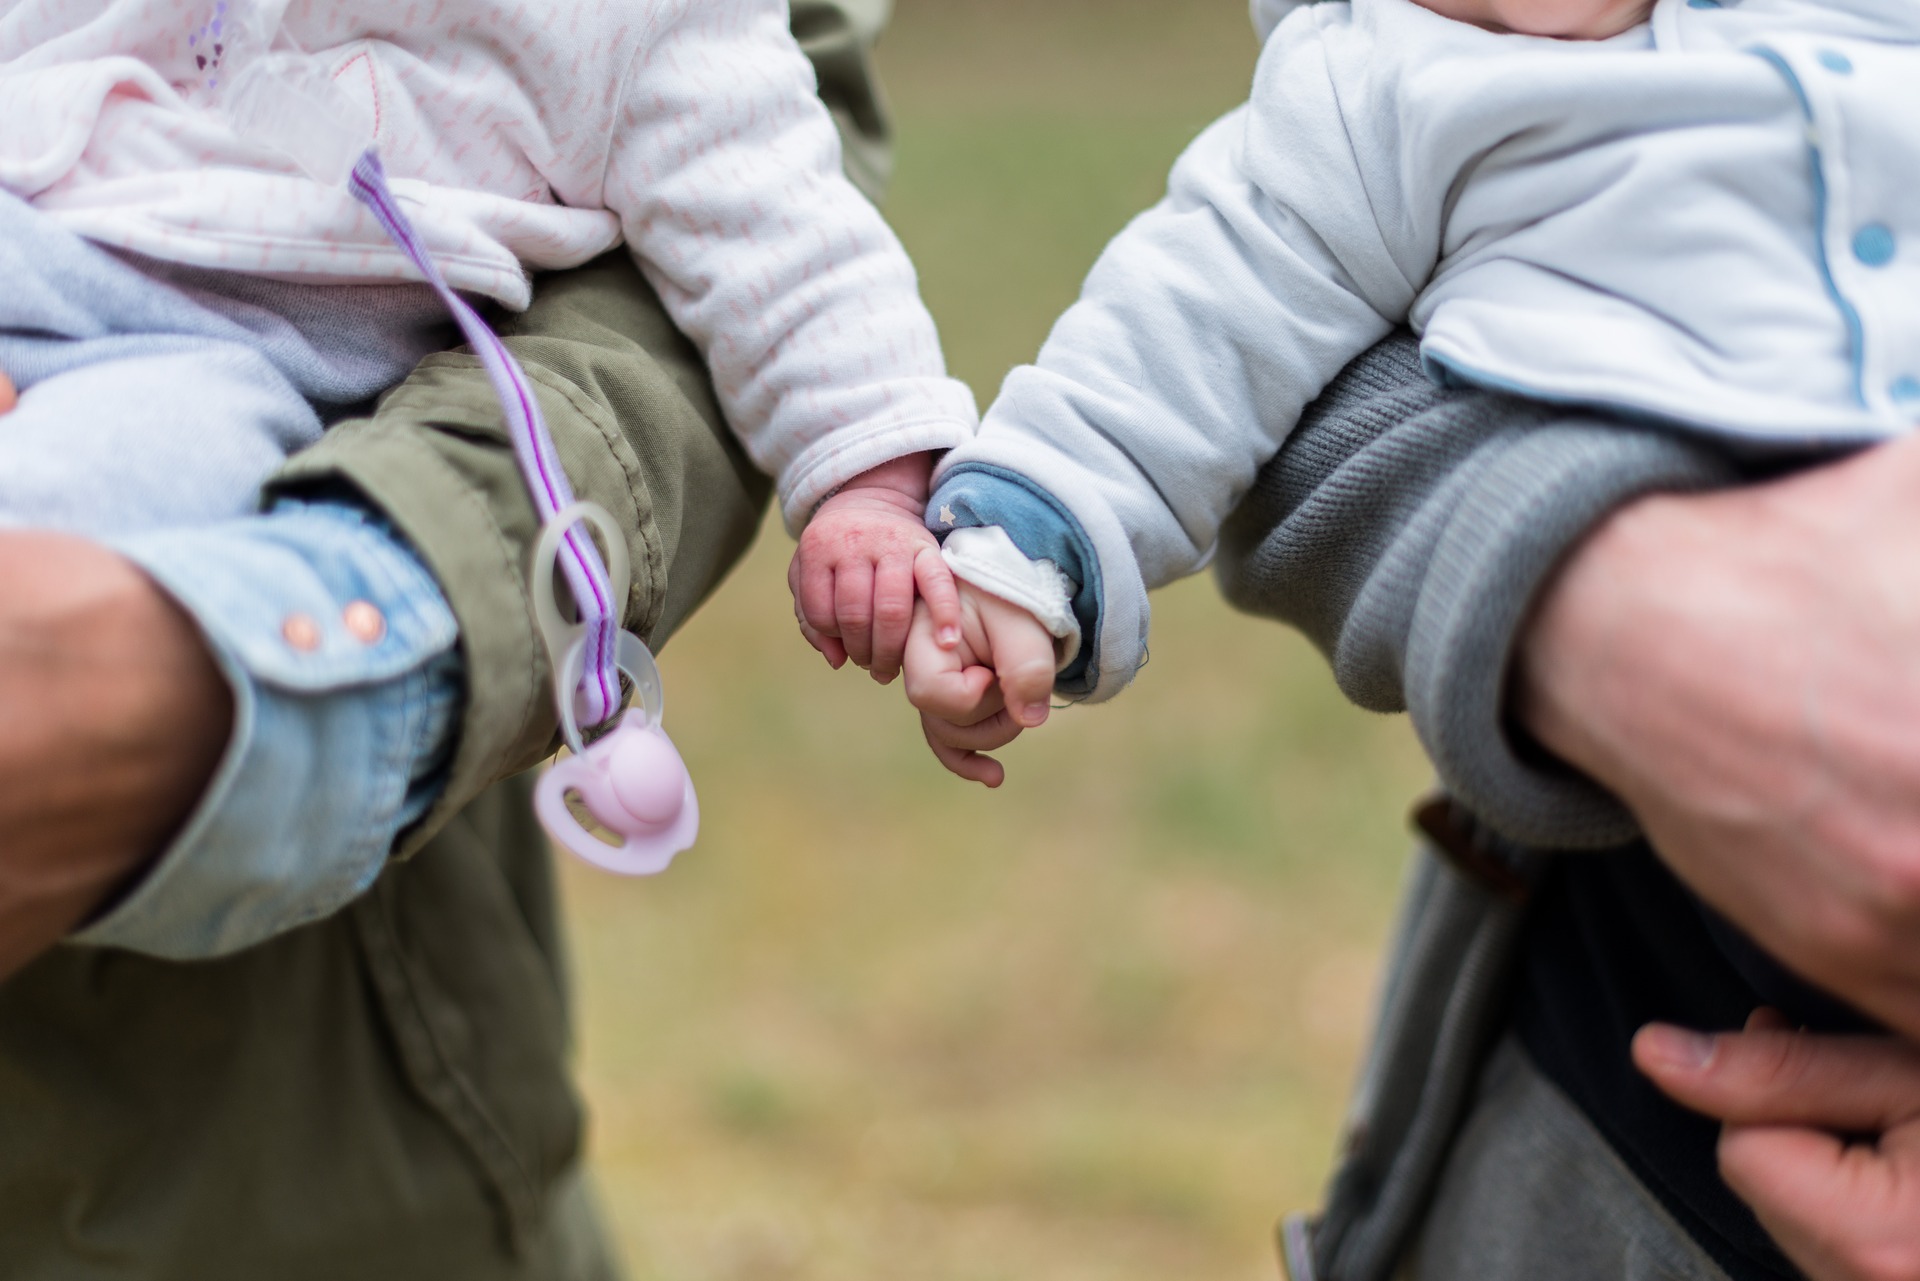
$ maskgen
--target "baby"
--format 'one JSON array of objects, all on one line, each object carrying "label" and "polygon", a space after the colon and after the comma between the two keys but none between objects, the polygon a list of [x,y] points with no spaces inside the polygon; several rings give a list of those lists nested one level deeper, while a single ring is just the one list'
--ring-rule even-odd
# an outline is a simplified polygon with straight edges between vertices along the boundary
[{"label": "baby", "polygon": [[529,302],[529,271],[577,266],[625,241],[675,320],[707,359],[724,414],[754,460],[777,479],[787,525],[797,531],[834,495],[833,535],[808,542],[801,567],[834,601],[826,630],[861,630],[872,616],[899,617],[897,651],[916,592],[951,609],[951,581],[921,520],[932,455],[968,441],[976,424],[970,393],[947,376],[906,255],[869,202],[842,176],[837,135],[779,0],[584,0],[548,4],[275,0],[0,0],[0,362],[21,392],[0,433],[0,521],[111,537],[218,520],[251,510],[260,483],[278,462],[448,342],[447,315],[409,261],[346,188],[344,164],[375,144],[409,217],[455,289],[514,310]]},{"label": "baby", "polygon": [[1145,657],[1148,589],[1202,568],[1226,517],[1329,379],[1398,324],[1414,327],[1433,378],[1652,420],[1754,449],[1821,442],[1855,445],[1909,431],[1920,414],[1920,257],[1911,176],[1920,165],[1920,9],[1908,0],[1742,0],[1358,0],[1301,7],[1261,0],[1254,7],[1268,38],[1249,103],[1208,129],[1175,166],[1168,196],[1112,242],[1032,366],[1013,371],[975,439],[945,457],[927,515],[962,583],[969,643],[961,652],[910,643],[908,685],[937,756],[960,775],[996,784],[1001,767],[977,753],[1045,720],[1047,693],[1100,700],[1123,688]]}]

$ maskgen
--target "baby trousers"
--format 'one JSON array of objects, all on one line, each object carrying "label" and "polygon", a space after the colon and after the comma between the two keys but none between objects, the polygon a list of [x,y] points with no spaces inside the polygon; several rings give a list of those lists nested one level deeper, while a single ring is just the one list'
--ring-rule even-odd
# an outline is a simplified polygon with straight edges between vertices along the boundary
[{"label": "baby trousers", "polygon": [[125,256],[83,239],[14,195],[0,194],[0,368],[22,392],[16,410],[0,418],[0,527],[38,527],[104,538],[221,520],[253,511],[262,481],[287,458],[319,439],[325,426],[399,381],[428,353],[449,346],[450,325],[443,307],[425,286],[288,283]]}]

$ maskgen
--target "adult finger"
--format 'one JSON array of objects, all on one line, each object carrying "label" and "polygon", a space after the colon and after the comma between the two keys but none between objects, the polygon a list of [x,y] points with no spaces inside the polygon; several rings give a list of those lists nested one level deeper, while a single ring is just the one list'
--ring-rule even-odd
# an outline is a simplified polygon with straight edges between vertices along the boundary
[{"label": "adult finger", "polygon": [[944,767],[961,778],[979,783],[991,789],[999,787],[1004,781],[1005,774],[1003,766],[991,757],[944,743],[934,730],[937,723],[932,717],[922,714],[923,731],[930,749]]},{"label": "adult finger", "polygon": [[11,411],[17,404],[18,397],[14,385],[4,372],[0,372],[0,415]]},{"label": "adult finger", "polygon": [[956,581],[939,550],[934,547],[926,547],[917,554],[913,563],[914,575],[919,594],[930,612],[936,641],[944,648],[952,649],[959,644],[961,637],[961,605]]},{"label": "adult finger", "polygon": [[871,563],[849,559],[836,566],[834,577],[834,600],[838,634],[853,662],[861,668],[871,667],[874,581]]},{"label": "adult finger", "polygon": [[888,684],[899,675],[910,625],[914,616],[916,579],[914,561],[895,555],[884,560],[875,568],[872,598],[873,618],[871,676],[881,684]]},{"label": "adult finger", "polygon": [[1786,1253],[1814,1281],[1909,1281],[1920,1276],[1920,1207],[1916,1207],[1917,1171],[1912,1151],[1888,1151],[1885,1140],[1878,1146],[1847,1143],[1832,1135],[1809,1129],[1729,1126],[1720,1143],[1720,1171]]},{"label": "adult finger", "polygon": [[981,620],[988,637],[992,660],[1000,691],[1016,721],[1032,729],[1046,722],[1056,670],[1054,640],[1030,613],[998,598],[982,596]]},{"label": "adult finger", "polygon": [[1664,1092],[1685,1106],[1736,1125],[1808,1126],[1841,1131],[1878,1132],[1920,1117],[1920,1051],[1891,1037],[1817,1036],[1765,1027],[1736,1034],[1709,1035],[1661,1025],[1643,1028],[1632,1043],[1635,1063]]}]

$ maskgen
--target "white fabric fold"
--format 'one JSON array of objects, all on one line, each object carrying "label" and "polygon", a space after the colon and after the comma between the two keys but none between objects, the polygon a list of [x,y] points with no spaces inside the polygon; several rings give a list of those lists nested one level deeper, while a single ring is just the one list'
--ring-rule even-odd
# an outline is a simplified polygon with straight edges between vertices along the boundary
[{"label": "white fabric fold", "polygon": [[959,579],[1028,611],[1056,640],[1056,670],[1063,670],[1077,658],[1082,642],[1082,630],[1071,605],[1076,585],[1052,560],[1027,558],[1002,526],[985,526],[957,530],[948,536],[942,548],[945,561]]}]

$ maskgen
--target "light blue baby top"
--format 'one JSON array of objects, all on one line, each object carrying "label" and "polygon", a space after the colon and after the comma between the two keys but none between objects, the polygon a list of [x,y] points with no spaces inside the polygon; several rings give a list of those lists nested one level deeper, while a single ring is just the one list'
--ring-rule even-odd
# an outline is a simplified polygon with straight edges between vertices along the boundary
[{"label": "light blue baby top", "polygon": [[[1402,322],[1414,326],[1435,377],[1661,422],[1754,448],[1867,442],[1910,430],[1920,411],[1920,67],[1920,4],[1895,0],[1658,0],[1650,22],[1609,41],[1578,42],[1496,33],[1441,17],[1406,0],[1357,0],[1295,8],[1271,31],[1248,104],[1206,130],[1176,165],[1167,197],[1115,238],[1033,365],[1013,371],[975,441],[948,454],[928,517],[935,530],[1002,524],[1027,556],[1054,559],[1095,602],[1075,602],[1091,638],[1062,692],[1102,699],[1125,685],[1145,656],[1148,589],[1203,567],[1225,518],[1319,392],[1353,358]],[[1255,4],[1270,21],[1286,5]]]},{"label": "light blue baby top", "polygon": [[[121,259],[73,235],[21,202],[0,193],[0,367],[21,386],[20,406],[0,420],[0,526],[54,528],[103,540],[140,565],[184,607],[202,630],[234,693],[235,723],[227,754],[194,817],[130,895],[76,938],[182,960],[232,952],[339,909],[378,875],[397,834],[437,797],[463,684],[454,616],[429,572],[392,532],[352,504],[285,504],[255,516],[261,484],[286,456],[318,438],[326,423],[402,379],[422,355],[449,345],[445,309],[421,286],[291,286],[249,277]],[[289,619],[312,628],[290,637]]]}]

